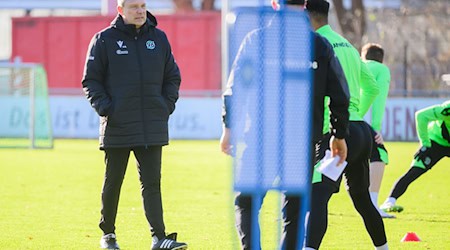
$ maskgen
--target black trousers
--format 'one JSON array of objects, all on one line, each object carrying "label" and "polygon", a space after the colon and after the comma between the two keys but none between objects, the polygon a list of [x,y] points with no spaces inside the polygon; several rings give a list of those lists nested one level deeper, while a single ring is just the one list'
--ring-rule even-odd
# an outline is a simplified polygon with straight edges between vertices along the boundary
[{"label": "black trousers", "polygon": [[[256,241],[260,241],[259,237],[260,235],[259,221],[252,221],[252,214],[256,212],[259,216],[259,211],[262,205],[265,194],[263,194],[258,197],[254,195],[248,194],[238,193],[235,198],[235,221],[238,234],[240,239],[242,250],[259,250],[254,246],[252,246],[252,238],[257,237]],[[257,223],[257,227],[252,230],[253,223]],[[258,218],[258,216],[255,217]]]},{"label": "black trousers", "polygon": [[282,209],[283,215],[283,230],[281,238],[281,250],[292,250],[301,249],[303,244],[304,234],[303,236],[304,230],[299,227],[304,227],[305,218],[300,217],[301,212],[303,206],[309,205],[304,201],[303,197],[289,194],[283,194],[283,205]]},{"label": "black trousers", "polygon": [[147,219],[150,225],[151,233],[162,239],[165,235],[165,226],[163,220],[163,212],[160,185],[161,175],[161,166],[162,146],[151,146],[146,148],[142,147],[130,148],[109,148],[105,149],[105,159],[106,169],[101,197],[102,201],[101,218],[99,226],[105,234],[112,233],[115,231],[115,224],[121,188],[126,171],[130,152],[133,151],[137,162],[137,166],[140,180],[145,213]]},{"label": "black trousers", "polygon": [[[259,213],[261,207],[266,193],[260,194],[251,194],[237,193],[235,200],[235,218],[236,226],[242,249],[245,250],[259,250],[252,244],[252,240],[257,240],[260,244],[260,234],[259,221],[253,221],[253,213]],[[305,199],[309,196],[307,194],[301,195],[297,194],[283,193],[282,209],[283,219],[283,230],[280,245],[281,250],[292,250],[303,247],[302,246],[303,241],[298,238],[303,239],[304,218],[299,216],[303,210],[307,211],[305,206],[309,206],[309,200]],[[314,150],[311,150],[311,157],[313,160],[315,154]]]},{"label": "black trousers", "polygon": [[[259,237],[260,235],[259,221],[256,222],[257,227],[252,230],[252,224],[254,223],[252,220],[252,213],[259,213],[265,194],[256,197],[251,195],[239,193],[235,199],[235,218],[236,226],[242,249],[245,250],[258,250],[252,243],[253,237]],[[300,218],[299,215],[301,214],[302,206],[307,205],[302,196],[286,194],[283,194],[283,229],[280,249],[287,250],[301,249],[303,241],[298,239],[303,239],[303,237],[299,237],[299,233],[304,231],[299,228],[299,226],[303,226],[304,218]],[[260,237],[255,240],[260,241]]]},{"label": "black trousers", "polygon": [[[371,201],[368,189],[369,185],[369,159],[372,148],[372,141],[369,125],[362,121],[352,121],[349,125],[350,136],[346,139],[348,150],[347,160],[348,164],[344,171],[347,181],[347,188],[355,208],[361,216],[364,222],[366,229],[372,240],[374,246],[379,246],[383,245],[387,242],[384,225],[381,217]],[[306,239],[306,246],[318,250],[327,228],[328,202],[334,192],[338,191],[340,181],[342,177],[335,182],[324,176],[322,182],[314,183],[312,188],[310,213],[308,221]]]},{"label": "black trousers", "polygon": [[[308,194],[300,195],[296,195],[288,193],[283,193],[282,209],[283,229],[281,237],[281,250],[291,250],[302,249],[303,245],[305,231],[304,228],[306,219],[303,215],[302,211],[306,211],[310,206],[311,189]],[[318,142],[314,142],[311,151],[311,158],[314,164],[324,156],[320,157],[319,153],[319,149],[321,145],[328,145],[331,136],[329,136]],[[311,165],[311,169],[313,168]]]}]

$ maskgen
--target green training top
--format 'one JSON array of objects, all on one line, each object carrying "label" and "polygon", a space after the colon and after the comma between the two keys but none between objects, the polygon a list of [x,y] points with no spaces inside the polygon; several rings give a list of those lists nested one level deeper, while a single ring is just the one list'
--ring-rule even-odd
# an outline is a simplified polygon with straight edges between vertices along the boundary
[{"label": "green training top", "polygon": [[[368,110],[379,92],[379,89],[374,78],[366,65],[362,61],[358,52],[347,40],[337,33],[333,31],[329,25],[324,25],[316,31],[330,42],[339,61],[342,67],[347,80],[350,93],[350,103],[349,105],[350,121],[362,121],[364,115]],[[328,133],[330,128],[328,103],[330,99],[326,99],[325,104],[324,133]]]},{"label": "green training top", "polygon": [[366,60],[365,63],[368,68],[374,77],[379,88],[379,94],[375,99],[372,105],[371,120],[371,125],[375,131],[380,132],[382,128],[382,122],[384,115],[386,103],[386,100],[388,96],[389,88],[391,77],[389,68],[385,65],[379,62],[372,60]]},{"label": "green training top", "polygon": [[441,145],[446,147],[450,147],[450,138],[449,134],[450,124],[450,100],[449,100],[439,105],[434,105],[420,110],[416,112],[415,116],[416,120],[416,126],[417,134],[422,145],[427,147],[431,147],[431,140],[432,140]]}]

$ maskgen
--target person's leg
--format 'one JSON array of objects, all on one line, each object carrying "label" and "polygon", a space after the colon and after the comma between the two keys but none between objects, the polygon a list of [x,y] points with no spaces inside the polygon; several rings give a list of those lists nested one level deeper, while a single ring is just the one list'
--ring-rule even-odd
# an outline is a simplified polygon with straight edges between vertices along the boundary
[{"label": "person's leg", "polygon": [[238,193],[235,199],[235,221],[238,235],[240,239],[241,243],[242,249],[250,249],[251,243],[251,234],[252,216],[251,212],[252,208],[252,198],[250,195],[246,195],[241,193]]},{"label": "person's leg", "polygon": [[387,242],[386,234],[383,221],[376,207],[373,205],[368,191],[370,178],[369,175],[369,159],[372,148],[372,139],[370,135],[369,125],[363,122],[351,122],[349,127],[350,135],[347,141],[348,147],[348,158],[347,156],[348,165],[344,171],[347,181],[347,188],[355,208],[361,216],[364,222],[366,229],[370,236],[375,247],[384,246]]},{"label": "person's leg", "polygon": [[336,191],[336,187],[334,185],[330,185],[326,182],[321,182],[319,183],[314,183],[312,187],[311,200],[311,204],[309,216],[307,222],[307,228],[306,233],[305,246],[314,249],[319,249],[320,245],[325,234],[327,229],[328,219],[328,203],[332,195]]},{"label": "person's leg", "polygon": [[375,247],[376,246],[381,246],[387,243],[387,240],[384,225],[381,216],[378,211],[373,205],[370,199],[368,191],[360,192],[354,192],[351,190],[349,190],[349,193],[353,202],[354,206],[363,219],[366,229],[370,236]]},{"label": "person's leg", "polygon": [[421,168],[415,167],[411,167],[408,172],[399,179],[394,186],[389,197],[393,197],[393,198],[397,199],[405,193],[408,187],[411,183],[417,179],[426,172],[426,170]]},{"label": "person's leg", "polygon": [[293,249],[298,249],[299,240],[298,237],[300,207],[300,198],[297,194],[297,196],[287,194],[283,194],[283,206],[282,210],[283,218],[283,230],[281,240],[281,249],[286,250]]},{"label": "person's leg", "polygon": [[370,183],[369,190],[372,202],[377,208],[378,204],[378,195],[381,185],[381,183],[383,176],[385,168],[385,164],[382,162],[371,162],[370,165]]},{"label": "person's leg", "polygon": [[[389,196],[385,201],[380,207],[383,211],[399,212],[403,211],[403,207],[396,205],[396,200],[404,194],[411,183],[413,182],[429,170],[439,161],[444,157],[450,155],[450,151],[448,147],[444,147],[432,141],[432,146],[429,148],[419,148],[415,155],[415,157],[411,163],[411,167],[406,174],[401,177],[394,185]],[[419,155],[420,153],[420,157],[416,157]]]},{"label": "person's leg", "polygon": [[397,199],[405,193],[409,185],[418,178],[428,170],[421,168],[412,166],[405,175],[402,176],[394,185],[389,196],[380,207],[383,211],[388,212],[403,212],[403,207],[396,204]]},{"label": "person's leg", "polygon": [[101,199],[102,199],[101,219],[99,225],[105,235],[115,232],[115,223],[117,212],[120,193],[121,188],[126,170],[130,151],[130,149],[124,148],[112,148],[110,149],[105,149],[105,163],[106,167],[104,180]]},{"label": "person's leg", "polygon": [[165,227],[163,217],[163,211],[161,193],[160,185],[161,177],[161,164],[162,146],[152,146],[147,148],[141,147],[133,149],[137,162],[138,171],[141,184],[141,189],[146,217],[150,225],[152,236],[156,236],[159,240],[165,237]]},{"label": "person's leg", "polygon": [[[252,247],[252,237],[259,237],[259,226],[253,229],[257,231],[252,231],[252,223],[256,223],[256,225],[260,225],[258,221],[254,222],[252,217],[257,218],[259,216],[251,216],[253,215],[252,211],[259,211],[263,200],[264,196],[258,197],[260,198],[254,197],[248,194],[238,193],[235,199],[235,220],[237,231],[239,237],[241,242],[241,246],[243,250],[254,250]],[[261,200],[257,203],[258,207],[252,208],[256,201],[253,199],[257,199]]]},{"label": "person's leg", "polygon": [[326,133],[321,141],[315,144],[315,164],[312,176],[312,185],[311,194],[310,211],[306,221],[306,232],[305,236],[304,249],[318,249],[327,230],[328,218],[328,203],[333,193],[339,192],[340,183],[342,178],[340,177],[336,182],[323,175],[317,170],[320,166],[320,160],[324,158],[326,152],[329,148],[329,142],[331,135]]},{"label": "person's leg", "polygon": [[[385,168],[388,163],[388,156],[387,151],[383,144],[378,144],[375,139],[377,134],[371,127],[370,129],[371,134],[373,141],[373,146],[371,151],[369,172],[370,174],[370,184],[369,189],[371,200],[375,207],[378,208],[378,196]],[[380,214],[383,216],[385,213],[381,210],[379,210]]]},{"label": "person's leg", "polygon": [[387,213],[378,207],[378,202],[379,192],[383,175],[385,168],[385,163],[383,162],[371,162],[369,167],[370,177],[370,181],[369,192],[371,200],[373,204],[380,214],[382,218],[395,218],[395,216]]},{"label": "person's leg", "polygon": [[[303,196],[285,193],[283,195],[283,205],[282,209],[283,221],[283,230],[281,238],[281,245],[280,249],[284,250],[299,249],[303,246],[306,227],[307,214],[306,216],[302,214],[310,206],[311,192],[309,189]],[[326,135],[323,140],[314,144],[311,151],[311,158],[314,162],[324,157],[326,148],[329,146],[329,140],[330,136]]]}]

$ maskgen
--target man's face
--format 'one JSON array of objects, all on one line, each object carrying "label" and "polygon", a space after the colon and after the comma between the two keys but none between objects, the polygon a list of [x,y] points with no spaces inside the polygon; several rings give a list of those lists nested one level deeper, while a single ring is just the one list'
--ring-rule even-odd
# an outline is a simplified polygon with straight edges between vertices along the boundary
[{"label": "man's face", "polygon": [[136,26],[136,28],[140,28],[146,21],[146,4],[145,0],[126,0],[123,7],[122,6],[118,6],[117,8],[119,13],[123,18],[125,24],[132,24]]}]

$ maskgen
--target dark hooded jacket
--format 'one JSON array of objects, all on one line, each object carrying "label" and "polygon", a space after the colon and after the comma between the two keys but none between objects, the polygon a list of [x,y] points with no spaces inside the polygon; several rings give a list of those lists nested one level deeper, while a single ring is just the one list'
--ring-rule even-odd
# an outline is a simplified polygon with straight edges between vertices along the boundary
[{"label": "dark hooded jacket", "polygon": [[99,141],[101,149],[108,148],[162,145],[168,144],[168,118],[175,108],[181,80],[179,69],[174,59],[169,42],[164,32],[156,28],[157,22],[154,16],[147,12],[147,19],[145,24],[137,31],[134,25],[126,25],[120,15],[115,18],[109,27],[94,35],[88,49],[82,84],[84,92],[91,105],[100,117]]}]

